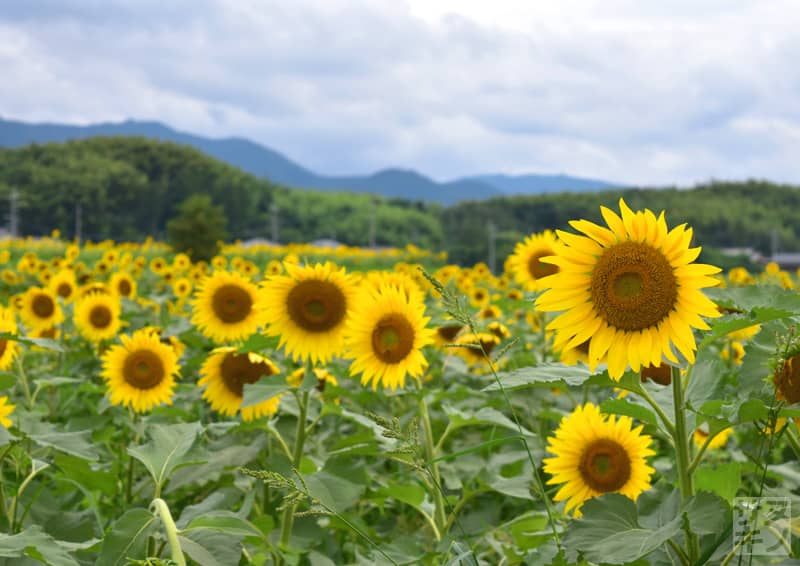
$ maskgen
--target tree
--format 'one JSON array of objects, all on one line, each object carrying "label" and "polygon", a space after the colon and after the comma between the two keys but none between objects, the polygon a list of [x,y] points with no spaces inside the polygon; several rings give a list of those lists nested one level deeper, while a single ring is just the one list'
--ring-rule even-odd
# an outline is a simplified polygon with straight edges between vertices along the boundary
[{"label": "tree", "polygon": [[178,208],[178,215],[171,219],[166,226],[170,245],[178,252],[185,252],[191,257],[193,261],[204,260],[208,261],[219,252],[220,242],[227,237],[227,219],[221,206],[215,206],[208,195],[200,194],[194,194],[182,201]]}]

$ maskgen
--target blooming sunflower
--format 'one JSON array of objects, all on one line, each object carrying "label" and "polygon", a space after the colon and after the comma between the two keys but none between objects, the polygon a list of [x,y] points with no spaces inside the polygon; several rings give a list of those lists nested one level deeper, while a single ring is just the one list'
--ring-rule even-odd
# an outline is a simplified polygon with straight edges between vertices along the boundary
[{"label": "blooming sunflower", "polygon": [[428,364],[421,351],[422,347],[433,342],[433,331],[425,327],[430,319],[424,316],[424,304],[421,300],[408,297],[403,290],[392,286],[382,286],[380,290],[362,294],[347,324],[346,343],[349,357],[353,358],[350,368],[351,375],[362,374],[361,381],[364,386],[372,382],[373,389],[377,389],[378,385],[391,388],[404,387],[406,375],[420,376]]},{"label": "blooming sunflower", "polygon": [[436,328],[434,334],[434,345],[442,349],[446,349],[446,345],[454,343],[458,336],[465,327],[465,325],[456,321],[446,321]]},{"label": "blooming sunflower", "polygon": [[48,283],[48,288],[55,294],[66,302],[70,302],[74,297],[77,287],[77,282],[75,272],[71,269],[61,269],[52,277]]},{"label": "blooming sunflower", "polygon": [[125,335],[120,336],[122,344],[113,346],[104,353],[102,359],[103,367],[102,376],[106,382],[111,404],[129,406],[137,412],[143,413],[160,404],[171,404],[171,398],[175,384],[175,377],[179,371],[176,355],[171,347],[162,343],[156,335],[148,332],[138,331],[131,336]]},{"label": "blooming sunflower", "polygon": [[538,234],[532,234],[516,245],[514,252],[509,258],[507,265],[518,284],[522,285],[527,291],[539,291],[542,287],[541,280],[559,271],[558,266],[548,263],[543,263],[540,259],[555,254],[556,238],[552,231],[547,230]]},{"label": "blooming sunflower", "polygon": [[63,313],[54,293],[48,289],[39,287],[31,287],[23,295],[21,315],[25,323],[33,330],[52,327],[63,321]]},{"label": "blooming sunflower", "polygon": [[130,299],[135,299],[137,292],[137,286],[136,281],[128,272],[119,271],[112,274],[109,285],[112,292],[118,296]]},{"label": "blooming sunflower", "polygon": [[9,417],[13,411],[16,405],[8,403],[8,396],[2,396],[0,399],[0,423],[3,427],[8,428],[12,425],[12,421]]},{"label": "blooming sunflower", "polygon": [[544,311],[564,311],[547,326],[561,335],[556,341],[571,349],[590,338],[589,364],[592,371],[600,361],[607,360],[610,377],[618,380],[629,365],[636,372],[643,365],[657,365],[665,358],[674,363],[678,361],[672,349],[673,344],[688,361],[693,362],[696,345],[691,328],[709,329],[701,316],[720,317],[718,309],[699,289],[719,283],[711,275],[720,271],[718,267],[693,263],[700,253],[700,247],[689,248],[693,231],[684,224],[668,231],[663,211],[658,218],[649,210],[634,212],[620,199],[621,217],[609,209],[600,207],[608,229],[585,220],[571,221],[570,225],[587,236],[558,231],[559,245],[554,256],[542,259],[556,267],[560,269],[541,283],[550,288],[536,300],[536,307]]},{"label": "blooming sunflower", "polygon": [[278,374],[279,370],[270,360],[254,353],[236,353],[236,349],[231,347],[224,347],[215,349],[204,363],[200,371],[201,378],[197,384],[204,387],[203,398],[207,400],[215,411],[233,417],[240,409],[243,421],[251,421],[257,418],[276,414],[280,400],[280,394],[255,405],[242,408],[244,385],[254,383],[265,377]]},{"label": "blooming sunflower", "polygon": [[569,415],[563,418],[554,436],[548,437],[548,449],[555,457],[543,459],[544,471],[552,475],[547,485],[563,484],[555,496],[554,501],[567,501],[565,509],[568,513],[572,508],[576,517],[581,516],[580,508],[585,501],[605,493],[620,493],[635,501],[642,492],[650,488],[650,476],[655,470],[647,465],[646,457],[656,454],[650,447],[651,437],[641,434],[642,426],[634,428],[630,417],[603,416],[595,405],[589,403],[578,407]]},{"label": "blooming sunflower", "polygon": [[304,266],[283,263],[288,275],[273,276],[261,284],[259,307],[264,314],[267,335],[280,336],[279,346],[285,346],[287,354],[297,361],[310,359],[314,364],[324,364],[343,351],[345,323],[355,300],[356,291],[352,276],[347,275],[344,268],[338,268],[330,262],[323,264]]},{"label": "blooming sunflower", "polygon": [[[19,343],[13,340],[2,339],[0,342],[0,370],[6,370],[10,367],[17,355],[19,350]],[[17,335],[18,329],[13,311],[9,309],[0,306],[0,332],[13,334]]]},{"label": "blooming sunflower", "polygon": [[461,336],[456,340],[455,344],[463,346],[455,349],[459,356],[471,365],[487,363],[483,352],[490,357],[492,352],[496,346],[500,344],[501,340],[497,335],[485,332],[480,332],[476,334],[465,334]]},{"label": "blooming sunflower", "polygon": [[110,339],[117,335],[121,326],[120,315],[121,310],[119,298],[101,293],[90,293],[79,301],[74,312],[74,318],[75,324],[85,338],[93,342],[98,342],[105,339]]},{"label": "blooming sunflower", "polygon": [[244,339],[256,332],[263,320],[256,306],[258,288],[238,273],[219,271],[204,279],[198,286],[193,303],[192,321],[204,335],[219,343]]}]

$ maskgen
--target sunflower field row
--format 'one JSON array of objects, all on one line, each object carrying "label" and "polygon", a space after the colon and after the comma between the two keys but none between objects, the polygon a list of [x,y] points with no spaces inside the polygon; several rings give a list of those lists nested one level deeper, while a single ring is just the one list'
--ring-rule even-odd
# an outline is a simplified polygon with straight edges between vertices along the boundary
[{"label": "sunflower field row", "polygon": [[602,207],[603,225],[576,218],[563,230],[533,234],[518,244],[499,275],[483,264],[467,267],[446,264],[446,257],[410,246],[403,250],[228,245],[209,262],[196,262],[158,242],[78,244],[52,238],[5,241],[0,252],[0,564],[110,565],[139,564],[263,565],[400,564],[636,564],[665,565],[785,563],[800,556],[794,495],[800,487],[800,356],[798,276],[770,263],[762,274],[701,264],[690,227],[667,225],[667,212],[633,211],[620,199],[618,211]]}]

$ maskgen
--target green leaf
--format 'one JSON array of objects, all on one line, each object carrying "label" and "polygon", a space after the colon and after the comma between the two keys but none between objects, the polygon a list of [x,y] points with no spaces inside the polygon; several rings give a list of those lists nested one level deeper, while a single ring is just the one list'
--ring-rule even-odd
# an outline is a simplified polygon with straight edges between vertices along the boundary
[{"label": "green leaf", "polygon": [[255,383],[244,384],[243,397],[241,408],[249,407],[260,403],[282,394],[289,389],[289,385],[282,379],[276,380],[262,379]]},{"label": "green leaf", "polygon": [[148,427],[150,441],[143,445],[128,448],[128,453],[143,463],[150,473],[157,487],[157,492],[164,485],[173,471],[181,467],[200,464],[206,462],[205,453],[197,445],[198,438],[203,429],[199,422],[168,425],[155,424]]},{"label": "green leaf", "polygon": [[15,535],[0,533],[0,557],[9,558],[20,558],[27,556],[54,566],[78,566],[79,564],[60,543],[42,530],[38,525],[34,525]]},{"label": "green leaf", "polygon": [[97,447],[92,444],[91,431],[71,431],[67,432],[59,430],[54,424],[26,419],[21,428],[29,438],[39,445],[53,448],[60,451],[86,460],[95,461],[99,459],[99,453]]},{"label": "green leaf", "polygon": [[695,485],[698,490],[705,490],[715,493],[724,499],[730,504],[733,500],[741,485],[741,463],[735,462],[727,462],[714,467],[699,467],[694,473]]},{"label": "green leaf", "polygon": [[624,399],[609,399],[601,403],[600,408],[602,413],[608,413],[616,415],[622,415],[631,417],[639,421],[658,426],[658,422],[657,417],[654,412],[644,406],[632,403]]},{"label": "green leaf", "polygon": [[[543,384],[558,382],[563,382],[569,385],[582,385],[592,374],[586,365],[576,365],[572,366],[561,363],[543,363],[536,366],[521,368],[508,372],[500,372],[497,377],[505,390],[514,390],[537,386]],[[493,382],[482,390],[485,391],[498,391],[500,387],[497,382]]]},{"label": "green leaf", "polygon": [[280,337],[276,336],[268,336],[264,334],[258,333],[250,336],[238,349],[238,353],[247,353],[252,352],[256,353],[267,352],[273,352],[277,349]]},{"label": "green leaf", "polygon": [[731,519],[730,509],[723,499],[716,494],[705,491],[699,491],[686,505],[683,512],[685,514],[692,532],[701,535],[711,534],[716,535],[724,531],[727,524]]},{"label": "green leaf", "polygon": [[6,332],[0,332],[0,340],[16,341],[22,344],[38,346],[45,349],[58,352],[62,352],[65,351],[61,343],[55,340],[47,338],[40,338],[21,336]]},{"label": "green leaf", "polygon": [[233,564],[239,564],[242,552],[241,537],[233,536],[220,532],[205,530],[200,530],[178,536],[183,552],[194,562],[202,566],[227,566]]},{"label": "green leaf", "polygon": [[229,511],[216,511],[194,518],[181,532],[182,534],[201,529],[213,530],[241,537],[250,536],[261,537],[262,533],[256,526]]},{"label": "green leaf", "polygon": [[96,470],[91,467],[89,463],[84,459],[65,454],[57,454],[55,458],[55,464],[62,471],[64,478],[76,483],[89,491],[100,491],[106,495],[113,496],[117,490],[117,479],[115,475],[110,472],[100,469]]},{"label": "green leaf", "polygon": [[365,489],[365,486],[351,482],[343,477],[331,474],[325,471],[322,471],[315,474],[303,477],[311,495],[325,506],[337,513],[341,513],[354,504]]},{"label": "green leaf", "polygon": [[105,536],[100,554],[95,566],[119,566],[128,563],[128,559],[146,559],[147,545],[147,540],[154,533],[158,523],[157,518],[148,510],[141,508],[135,508],[127,511],[116,521],[109,533]]},{"label": "green leaf", "polygon": [[[442,408],[449,418],[451,430],[468,426],[481,425],[496,425],[517,432],[519,429],[515,423],[501,412],[489,407],[485,407],[475,412],[463,411],[446,405]],[[529,436],[535,436],[535,434],[523,427],[522,434]]]}]

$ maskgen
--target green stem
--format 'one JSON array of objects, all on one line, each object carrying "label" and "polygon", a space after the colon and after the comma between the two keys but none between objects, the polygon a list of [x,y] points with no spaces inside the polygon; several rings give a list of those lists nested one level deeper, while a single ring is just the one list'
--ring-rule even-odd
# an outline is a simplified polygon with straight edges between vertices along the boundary
[{"label": "green stem", "polygon": [[646,390],[643,385],[636,392],[649,404],[658,415],[662,421],[669,434],[674,438],[676,433],[675,430],[675,426],[663,409],[652,397]]},{"label": "green stem", "polygon": [[[292,464],[295,470],[299,470],[303,454],[304,445],[306,436],[306,429],[305,425],[309,399],[309,391],[303,391],[301,400],[299,398],[299,411],[296,432]],[[283,546],[288,546],[290,540],[293,523],[295,508],[295,504],[290,504],[284,510],[282,520],[280,538],[280,544]],[[305,371],[312,371],[308,367]]]},{"label": "green stem", "polygon": [[151,510],[154,514],[158,514],[164,526],[171,553],[171,559],[179,566],[186,566],[186,561],[180,545],[178,537],[178,531],[169,509],[165,501],[160,498],[155,498],[151,504]]},{"label": "green stem", "polygon": [[[694,495],[694,487],[690,470],[689,435],[686,428],[686,419],[682,379],[680,368],[672,367],[672,383],[675,419],[675,433],[673,437],[675,442],[676,460],[679,484],[683,505]],[[686,531],[688,558],[693,565],[699,555],[699,546],[698,541],[694,534],[687,527]]]},{"label": "green stem", "polygon": [[439,468],[437,463],[433,461],[436,455],[434,446],[432,429],[427,404],[422,393],[419,399],[419,409],[422,421],[424,436],[424,445],[427,462],[428,460],[433,483],[433,495],[435,507],[435,521],[439,532],[441,532],[446,523],[445,503],[442,491],[442,486]]},{"label": "green stem", "polygon": [[22,495],[25,489],[37,474],[41,471],[49,467],[49,464],[45,464],[39,468],[35,468],[32,463],[32,470],[20,485],[15,496],[13,497],[9,515],[11,519],[11,532],[15,533],[18,525],[16,519],[17,507],[19,499]]},{"label": "green stem", "polygon": [[709,434],[704,441],[703,445],[699,449],[697,453],[692,460],[688,470],[689,474],[692,475],[697,467],[700,463],[705,452],[710,444],[716,436],[722,432],[721,430],[714,434]]},{"label": "green stem", "polygon": [[27,406],[28,410],[33,408],[33,399],[27,380],[22,361],[22,357],[21,355],[16,358],[17,367],[19,378],[19,383],[21,384],[26,401]]},{"label": "green stem", "polygon": [[796,457],[800,460],[800,441],[798,441],[797,434],[795,431],[793,426],[788,426],[785,431],[785,435],[788,440],[791,447],[794,452]]}]

